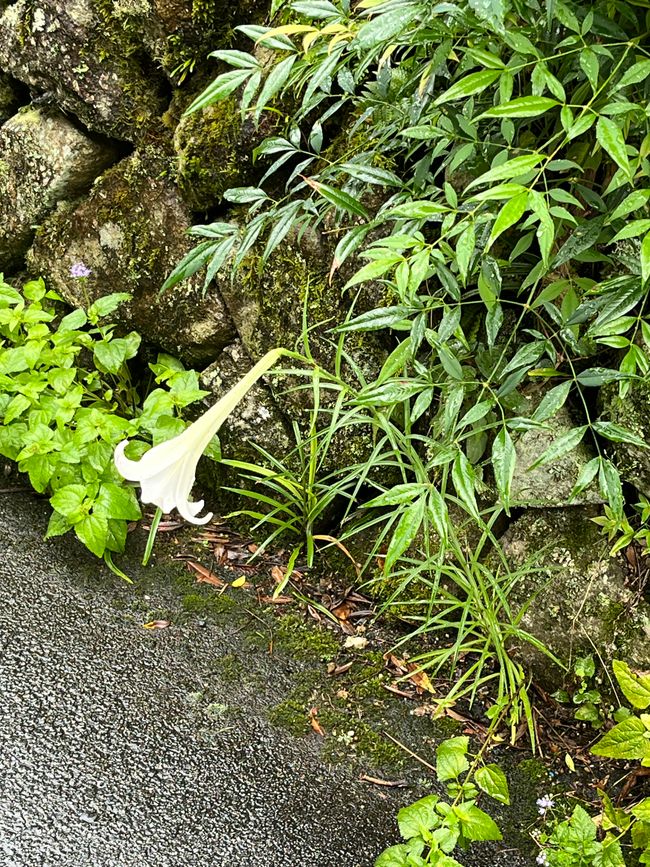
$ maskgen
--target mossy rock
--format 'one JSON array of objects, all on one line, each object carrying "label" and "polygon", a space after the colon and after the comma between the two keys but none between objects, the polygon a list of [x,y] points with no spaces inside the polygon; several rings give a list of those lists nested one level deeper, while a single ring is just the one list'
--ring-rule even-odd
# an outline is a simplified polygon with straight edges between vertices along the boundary
[{"label": "mossy rock", "polygon": [[[4,122],[11,117],[26,100],[26,95],[23,88],[12,78],[8,75],[0,71],[0,124]],[[2,6],[0,4],[0,11]]]},{"label": "mossy rock", "polygon": [[628,443],[607,443],[608,448],[614,452],[616,465],[622,478],[634,486],[646,496],[650,498],[650,432],[648,422],[650,415],[650,381],[640,380],[632,384],[624,399],[619,396],[618,383],[612,383],[602,387],[599,394],[599,404],[604,418],[624,427],[647,443],[647,449]]},{"label": "mossy rock", "polygon": [[164,108],[164,80],[144,51],[137,34],[126,29],[114,14],[113,3],[106,0],[20,0],[6,9],[0,18],[0,68],[38,92],[50,92],[60,107],[75,114],[89,129],[123,140],[136,141],[159,125],[158,119]]},{"label": "mossy rock", "polygon": [[[591,519],[598,511],[590,507],[529,510],[512,524],[500,541],[511,570],[520,572],[509,595],[510,609],[515,613],[524,608],[521,627],[543,643],[567,667],[576,656],[591,653],[595,647],[604,660],[623,658],[643,670],[650,669],[650,605],[628,584],[625,558],[621,555],[609,557],[610,544]],[[529,644],[521,641],[517,646],[517,652],[526,667],[534,672],[541,683],[549,688],[557,688],[563,681],[563,671]]]},{"label": "mossy rock", "polygon": [[178,80],[202,65],[209,52],[230,43],[234,25],[245,23],[262,23],[269,4],[250,0],[241,0],[235,3],[224,0],[112,0],[112,14],[125,30],[138,34],[149,54],[162,69],[169,78]]},{"label": "mossy rock", "polygon": [[[202,277],[192,278],[161,294],[160,289],[166,277],[192,245],[185,233],[190,225],[189,215],[174,184],[162,175],[163,164],[155,156],[136,152],[109,170],[97,181],[88,197],[79,202],[61,207],[41,225],[28,258],[28,265],[33,273],[42,275],[70,304],[84,306],[98,297],[116,291],[132,292],[132,300],[119,308],[116,320],[140,332],[147,340],[195,365],[212,361],[235,336],[232,322],[216,289],[202,293]],[[93,272],[87,280],[71,278],[70,269],[75,262],[82,262]]]},{"label": "mossy rock", "polygon": [[274,134],[278,126],[278,115],[265,113],[257,126],[250,118],[242,119],[239,109],[239,99],[233,96],[192,114],[181,117],[174,133],[174,147],[176,154],[176,168],[177,182],[190,208],[200,211],[213,207],[221,201],[224,192],[231,187],[246,186],[252,184],[261,171],[255,171],[252,158],[253,151],[265,137]]},{"label": "mossy rock", "polygon": [[[537,507],[553,507],[569,505],[571,492],[583,468],[594,455],[589,445],[584,441],[561,457],[537,467],[528,469],[555,441],[571,432],[579,424],[573,419],[568,407],[562,406],[554,416],[545,421],[543,428],[530,428],[515,440],[516,465],[511,487],[511,503],[518,506]],[[546,392],[542,388],[534,388],[527,391],[519,407],[519,414],[528,417],[532,415]],[[571,502],[575,505],[601,504],[604,500],[593,482]]]},{"label": "mossy rock", "polygon": [[110,143],[93,140],[82,132],[57,110],[26,109],[11,117],[0,129],[0,271],[19,266],[34,236],[34,227],[52,211],[58,202],[73,199],[89,189],[95,179],[103,170],[117,159],[117,151]]},{"label": "mossy rock", "polygon": [[[341,280],[328,281],[328,272],[332,257],[330,245],[315,231],[307,231],[299,241],[295,236],[288,236],[265,264],[257,254],[249,256],[232,281],[224,281],[221,289],[243,345],[255,361],[273,347],[282,346],[302,350],[303,314],[304,310],[310,331],[310,349],[315,361],[327,370],[335,370],[335,342],[329,330],[343,322],[349,313],[351,297],[343,293]],[[346,351],[368,381],[375,380],[388,350],[377,334],[356,332],[350,335],[345,344]],[[371,431],[360,427],[335,438],[322,468],[327,470],[357,463],[367,456],[371,441]],[[279,405],[288,417],[303,425],[307,418],[306,410],[312,405],[310,388],[291,391],[289,386],[295,383],[282,379],[276,392]],[[376,287],[363,288],[354,312],[370,309],[381,303],[376,294]],[[360,385],[350,367],[343,362],[342,374],[350,383]],[[301,379],[303,385],[309,380]]]}]

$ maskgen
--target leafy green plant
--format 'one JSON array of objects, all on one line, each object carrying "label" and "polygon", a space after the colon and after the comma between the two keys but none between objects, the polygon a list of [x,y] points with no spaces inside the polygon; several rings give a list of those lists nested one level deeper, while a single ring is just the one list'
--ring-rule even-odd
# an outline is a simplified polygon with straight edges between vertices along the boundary
[{"label": "leafy green plant", "polygon": [[[599,739],[592,749],[593,754],[616,759],[639,759],[643,767],[650,767],[650,713],[641,713],[638,717],[631,714],[619,722]],[[613,671],[622,692],[635,709],[644,710],[650,707],[650,674],[635,671],[625,662],[614,660]]]},{"label": "leafy green plant", "polygon": [[626,548],[633,542],[640,544],[643,553],[647,555],[650,548],[650,501],[644,495],[640,495],[639,502],[633,504],[634,513],[629,517],[624,514],[617,515],[609,506],[605,506],[604,515],[591,518],[594,522],[601,526],[602,532],[608,536],[609,541],[615,541],[609,554],[613,555]]},{"label": "leafy green plant", "polygon": [[151,369],[163,387],[154,388],[143,402],[134,387],[127,362],[138,352],[140,338],[134,331],[120,337],[107,319],[128,296],[122,292],[102,297],[88,307],[60,316],[60,298],[40,280],[27,282],[20,291],[0,279],[0,454],[17,463],[18,469],[27,474],[35,491],[48,494],[53,511],[47,529],[47,538],[72,531],[85,546],[115,569],[111,556],[124,550],[128,522],[142,517],[135,490],[123,482],[112,463],[115,445],[124,438],[138,437],[132,451],[142,454],[150,437],[156,443],[181,432],[186,424],[177,414],[207,393],[198,388],[198,375],[167,355],[160,355]]},{"label": "leafy green plant", "polygon": [[574,716],[577,720],[589,722],[593,728],[600,728],[604,723],[601,692],[593,685],[593,679],[596,673],[596,664],[592,655],[576,658],[573,667],[573,674],[578,681],[578,687],[570,692],[564,689],[555,692],[552,697],[563,703],[571,703],[577,706]]},{"label": "leafy green plant", "polygon": [[501,832],[492,818],[476,805],[481,791],[502,804],[510,804],[507,780],[502,770],[495,764],[484,764],[481,753],[470,762],[468,737],[460,736],[444,740],[437,748],[436,773],[438,781],[446,787],[447,800],[435,795],[429,795],[400,810],[397,817],[400,834],[405,842],[387,849],[376,861],[376,867],[423,867],[428,864],[437,867],[460,867],[460,863],[451,855],[457,848],[466,849],[472,842],[502,839]]}]

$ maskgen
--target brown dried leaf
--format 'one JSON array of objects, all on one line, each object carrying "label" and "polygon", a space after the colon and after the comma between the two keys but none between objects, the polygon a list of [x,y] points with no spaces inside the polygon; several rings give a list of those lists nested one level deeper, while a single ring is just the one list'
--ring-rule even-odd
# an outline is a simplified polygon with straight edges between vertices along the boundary
[{"label": "brown dried leaf", "polygon": [[143,624],[143,628],[151,630],[158,629],[164,629],[170,627],[170,621],[164,620],[154,620]]}]

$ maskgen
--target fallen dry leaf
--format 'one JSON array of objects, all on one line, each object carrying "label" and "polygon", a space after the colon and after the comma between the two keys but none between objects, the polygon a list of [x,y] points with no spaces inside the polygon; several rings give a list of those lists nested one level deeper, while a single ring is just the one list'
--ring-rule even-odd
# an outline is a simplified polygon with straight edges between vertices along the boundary
[{"label": "fallen dry leaf", "polygon": [[259,597],[260,603],[269,604],[279,604],[277,605],[291,604],[295,601],[292,597],[286,596],[276,596],[278,597],[263,595]]},{"label": "fallen dry leaf", "polygon": [[187,561],[188,569],[197,573],[197,583],[205,582],[217,587],[221,588],[226,586],[226,582],[221,579],[209,570],[200,564],[193,561]]},{"label": "fallen dry leaf", "polygon": [[325,737],[325,732],[320,723],[317,716],[318,712],[318,708],[312,707],[309,712],[310,723],[313,730],[322,737]]},{"label": "fallen dry leaf", "polygon": [[170,626],[170,621],[164,620],[154,620],[143,624],[143,628],[151,630],[158,629],[164,629]]},{"label": "fallen dry leaf", "polygon": [[390,787],[394,788],[401,787],[405,787],[409,784],[404,780],[390,781],[364,774],[365,775],[360,776],[360,781],[365,782],[384,787]]}]

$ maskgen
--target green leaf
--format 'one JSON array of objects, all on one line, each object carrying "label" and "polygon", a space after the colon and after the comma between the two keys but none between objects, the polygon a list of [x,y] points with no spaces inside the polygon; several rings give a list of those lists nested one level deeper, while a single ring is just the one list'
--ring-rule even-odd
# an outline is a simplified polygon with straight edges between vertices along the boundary
[{"label": "green leaf", "polygon": [[452,467],[452,480],[457,493],[459,497],[471,515],[479,521],[480,517],[474,491],[475,485],[475,475],[473,467],[466,457],[462,452],[458,452]]},{"label": "green leaf", "polygon": [[401,844],[390,847],[380,854],[375,863],[374,867],[410,867],[413,863],[409,857],[409,851],[406,845]]},{"label": "green leaf", "polygon": [[98,557],[102,557],[105,551],[108,535],[108,523],[106,517],[102,515],[92,514],[75,524],[74,529],[77,536],[84,545],[93,553]]},{"label": "green leaf", "polygon": [[646,736],[648,730],[640,718],[632,716],[619,723],[609,731],[590,749],[595,755],[618,759],[646,759],[650,757],[650,740]]},{"label": "green leaf", "polygon": [[425,488],[424,484],[410,483],[396,485],[387,491],[364,504],[364,508],[370,508],[381,507],[400,504],[410,502],[417,496],[422,493]]},{"label": "green leaf", "polygon": [[498,840],[502,839],[502,835],[498,827],[494,821],[490,816],[470,802],[460,804],[452,808],[459,820],[463,836],[470,841],[483,841]]},{"label": "green leaf", "polygon": [[401,809],[397,815],[397,819],[400,833],[403,839],[407,840],[416,837],[421,837],[440,823],[440,819],[435,809],[440,799],[435,795],[429,795],[420,799],[409,806]]},{"label": "green leaf", "polygon": [[[614,660],[612,664],[614,673],[623,693],[630,703],[636,708],[643,710],[650,706],[650,673],[633,671],[625,661]],[[650,814],[648,818],[650,821]]]},{"label": "green leaf", "polygon": [[494,471],[496,484],[505,509],[509,511],[511,487],[516,464],[516,454],[513,442],[507,429],[503,427],[495,437],[492,450],[492,464]]},{"label": "green leaf", "polygon": [[487,69],[470,74],[461,80],[455,83],[436,99],[434,105],[441,105],[448,102],[473,95],[481,92],[496,81],[501,74],[500,70]]},{"label": "green leaf", "polygon": [[109,518],[128,520],[138,520],[141,516],[141,511],[134,490],[114,483],[104,483],[101,487],[97,498],[93,506],[93,511],[104,514]]},{"label": "green leaf", "polygon": [[613,442],[626,443],[645,449],[650,447],[643,439],[622,426],[612,422],[606,421],[594,421],[592,425],[593,430],[600,435]]},{"label": "green leaf", "polygon": [[479,116],[479,120],[483,118],[499,118],[503,117],[516,118],[536,117],[561,104],[556,100],[548,97],[536,96],[523,96],[497,106],[492,107]]},{"label": "green leaf", "polygon": [[87,495],[87,490],[84,485],[76,484],[70,484],[62,487],[54,493],[50,500],[51,506],[68,519],[71,523],[75,523],[82,515],[81,507],[85,500]]},{"label": "green leaf", "polygon": [[528,192],[526,191],[515,196],[503,205],[493,225],[488,242],[489,248],[499,236],[509,228],[517,223],[527,208],[528,198]]},{"label": "green leaf", "polygon": [[69,531],[71,529],[72,525],[63,515],[56,511],[53,511],[49,520],[45,536],[46,539],[62,535]]},{"label": "green leaf", "polygon": [[542,466],[558,459],[574,449],[582,440],[586,431],[588,430],[588,425],[582,425],[555,439],[536,461],[528,467],[529,471],[541,465]]},{"label": "green leaf", "polygon": [[131,294],[127,292],[119,292],[99,297],[89,307],[87,312],[88,318],[91,322],[95,322],[99,319],[107,316],[114,312],[120,305],[130,300]]},{"label": "green leaf", "polygon": [[419,7],[405,4],[398,8],[379,15],[363,25],[358,32],[355,40],[361,50],[366,51],[377,45],[392,39],[402,33],[419,14]]},{"label": "green leaf", "polygon": [[641,244],[640,255],[641,272],[642,282],[645,286],[650,276],[650,232],[645,235]]},{"label": "green leaf", "polygon": [[458,267],[459,273],[464,284],[466,284],[470,261],[475,249],[475,231],[474,224],[471,222],[458,238],[456,245],[456,260]]},{"label": "green leaf", "polygon": [[497,32],[502,33],[504,28],[504,19],[506,10],[506,6],[504,0],[469,0],[469,6],[480,19],[486,21]]},{"label": "green leaf", "polygon": [[467,186],[466,191],[475,186],[490,183],[494,181],[512,179],[528,173],[534,169],[545,158],[543,154],[536,153],[520,156],[492,168],[474,180]]},{"label": "green leaf", "polygon": [[62,318],[57,329],[58,333],[64,333],[77,330],[83,327],[87,321],[87,316],[84,310],[80,309],[76,309]]},{"label": "green leaf", "polygon": [[615,86],[614,91],[643,81],[650,76],[650,60],[643,60],[636,63],[627,70]]},{"label": "green leaf", "polygon": [[351,331],[368,331],[377,330],[390,327],[402,323],[408,319],[411,314],[411,308],[403,306],[390,306],[392,307],[377,308],[362,314],[338,326],[333,330],[339,333],[343,333]]},{"label": "green leaf", "polygon": [[320,181],[317,181],[312,178],[305,178],[306,182],[324,198],[342,210],[353,215],[370,219],[370,214],[363,204],[357,199],[348,194],[343,191],[330,186]]},{"label": "green leaf", "polygon": [[294,64],[299,57],[295,54],[289,56],[273,67],[266,79],[257,100],[257,104],[254,117],[257,123],[263,111],[271,100],[276,96],[288,80],[290,74]]},{"label": "green leaf", "polygon": [[400,557],[409,547],[416,537],[421,526],[426,507],[426,496],[421,496],[404,510],[397,524],[386,553],[384,571],[388,573]]},{"label": "green leaf", "polygon": [[570,380],[552,388],[545,394],[532,416],[533,420],[541,422],[545,421],[553,417],[564,404],[567,398],[573,384]]},{"label": "green leaf", "polygon": [[244,84],[253,72],[252,68],[234,69],[219,76],[195,99],[185,111],[185,115],[191,114],[214,103],[225,99],[239,87]]},{"label": "green leaf", "polygon": [[436,752],[436,771],[439,782],[458,779],[460,775],[469,769],[469,762],[466,755],[469,747],[469,738],[466,736],[459,736],[447,739],[438,745]]},{"label": "green leaf", "polygon": [[397,206],[383,213],[382,216],[389,217],[398,217],[416,219],[427,219],[449,212],[449,207],[429,200],[414,200]]},{"label": "green leaf", "polygon": [[507,805],[510,803],[508,784],[505,774],[497,764],[489,764],[478,769],[475,775],[475,781],[479,788],[491,797],[496,800]]},{"label": "green leaf", "polygon": [[631,169],[627,155],[625,142],[621,130],[615,122],[601,115],[598,120],[597,127],[597,138],[598,142],[614,161],[623,171],[627,176],[630,181],[632,180]]},{"label": "green leaf", "polygon": [[598,57],[589,46],[581,51],[579,58],[580,65],[586,77],[590,84],[593,94],[598,90],[599,64]]}]

